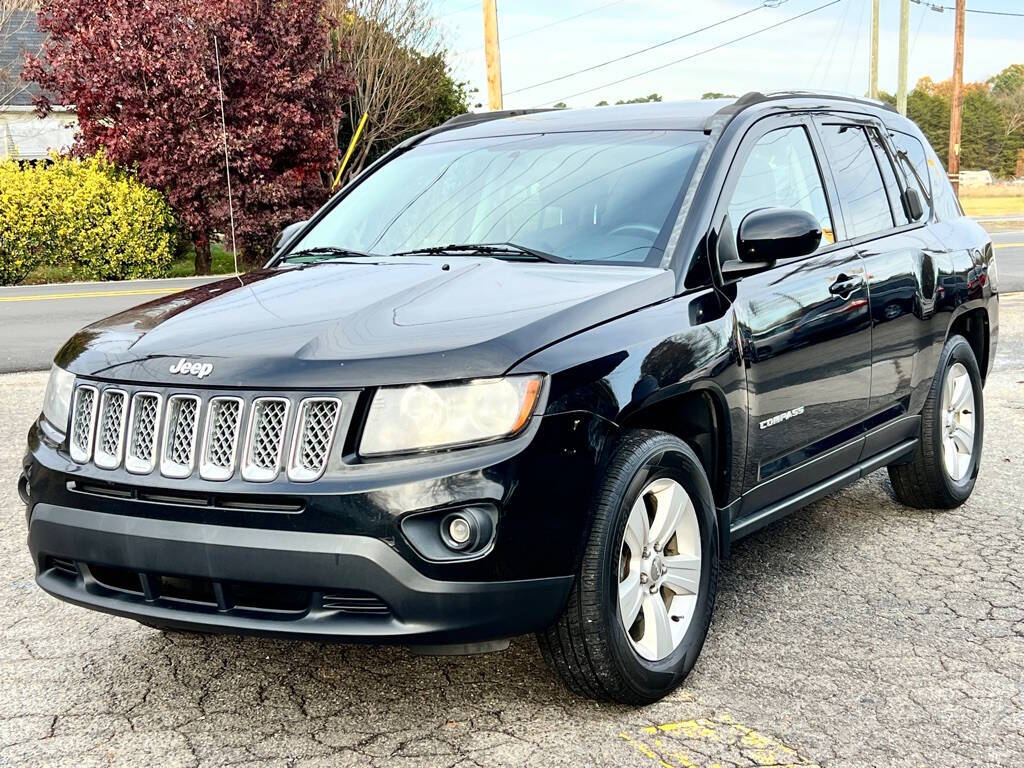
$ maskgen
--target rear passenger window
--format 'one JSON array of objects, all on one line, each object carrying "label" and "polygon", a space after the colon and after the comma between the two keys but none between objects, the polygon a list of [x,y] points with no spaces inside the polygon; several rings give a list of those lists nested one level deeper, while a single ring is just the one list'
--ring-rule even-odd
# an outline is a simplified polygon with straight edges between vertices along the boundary
[{"label": "rear passenger window", "polygon": [[889,199],[890,206],[896,226],[901,226],[909,223],[909,219],[904,210],[901,198],[901,189],[887,149],[877,130],[869,127],[867,134],[878,163]]},{"label": "rear passenger window", "polygon": [[897,152],[897,161],[907,180],[907,186],[918,189],[925,209],[925,221],[929,220],[933,205],[932,200],[932,192],[927,161],[924,148],[918,139],[910,135],[893,131],[890,135]]},{"label": "rear passenger window", "polygon": [[773,130],[758,139],[745,161],[729,205],[729,218],[734,232],[738,231],[739,225],[745,216],[752,211],[768,207],[796,208],[810,213],[816,217],[823,231],[822,247],[834,241],[833,229],[820,172],[805,129],[801,126]]},{"label": "rear passenger window", "polygon": [[848,238],[855,238],[893,228],[894,224],[887,196],[876,160],[863,128],[857,126],[829,124],[821,126],[821,133],[838,191]]}]

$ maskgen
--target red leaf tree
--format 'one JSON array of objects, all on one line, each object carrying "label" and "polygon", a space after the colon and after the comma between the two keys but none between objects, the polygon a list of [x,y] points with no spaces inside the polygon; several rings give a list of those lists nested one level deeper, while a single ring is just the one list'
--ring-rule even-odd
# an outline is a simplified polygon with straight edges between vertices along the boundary
[{"label": "red leaf tree", "polygon": [[343,114],[341,105],[351,92],[352,79],[329,54],[331,23],[324,16],[324,0],[44,0],[39,13],[40,27],[50,35],[39,57],[29,58],[28,75],[57,97],[60,103],[74,105],[80,126],[76,149],[87,154],[102,149],[116,164],[137,169],[141,181],[164,192],[189,234],[196,251],[196,272],[210,272],[210,235],[228,230],[228,207],[214,38],[219,46],[237,232],[244,261],[251,267],[266,258],[273,235],[283,224],[307,217],[329,194],[327,178],[337,162],[336,133]]}]

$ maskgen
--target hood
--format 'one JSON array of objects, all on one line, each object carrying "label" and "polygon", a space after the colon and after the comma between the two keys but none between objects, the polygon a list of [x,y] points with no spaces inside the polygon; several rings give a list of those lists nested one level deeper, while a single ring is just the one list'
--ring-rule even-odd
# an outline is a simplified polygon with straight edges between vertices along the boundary
[{"label": "hood", "polygon": [[[672,272],[642,267],[510,262],[490,258],[398,257],[332,262],[263,271],[215,282],[141,305],[89,326],[70,339],[57,356],[58,364],[78,374],[129,381],[176,383],[190,386],[279,388],[356,387],[501,375],[535,350],[606,320],[671,297],[675,285]],[[213,366],[202,379],[168,371],[181,360]]]}]

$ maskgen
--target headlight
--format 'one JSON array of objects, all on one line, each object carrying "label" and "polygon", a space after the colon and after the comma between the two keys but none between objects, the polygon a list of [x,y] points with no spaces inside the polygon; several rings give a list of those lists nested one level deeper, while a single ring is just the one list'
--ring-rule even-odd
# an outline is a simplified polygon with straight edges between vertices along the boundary
[{"label": "headlight", "polygon": [[73,374],[53,364],[44,397],[43,413],[48,422],[63,432],[67,428],[69,412],[75,378]]},{"label": "headlight", "polygon": [[522,429],[534,411],[540,391],[540,376],[521,376],[495,379],[473,380],[463,384],[430,386],[418,385],[380,389],[374,397],[360,443],[360,455],[375,456],[481,443],[510,436]]}]

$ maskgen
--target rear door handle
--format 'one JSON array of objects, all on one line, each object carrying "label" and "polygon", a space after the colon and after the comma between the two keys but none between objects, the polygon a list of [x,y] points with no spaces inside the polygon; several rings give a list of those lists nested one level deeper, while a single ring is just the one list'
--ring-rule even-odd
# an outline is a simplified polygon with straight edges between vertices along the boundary
[{"label": "rear door handle", "polygon": [[835,281],[830,285],[829,290],[830,293],[845,299],[853,292],[864,284],[864,279],[862,275],[857,275],[849,276],[845,274],[840,274]]}]

